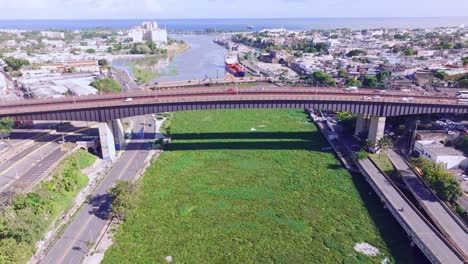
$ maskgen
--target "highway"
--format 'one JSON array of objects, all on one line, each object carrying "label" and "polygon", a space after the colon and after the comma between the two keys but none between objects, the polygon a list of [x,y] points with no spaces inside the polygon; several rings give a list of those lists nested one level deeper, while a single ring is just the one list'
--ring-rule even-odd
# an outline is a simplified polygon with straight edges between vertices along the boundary
[{"label": "highway", "polygon": [[[229,88],[209,88],[185,89],[173,89],[157,91],[131,91],[123,93],[117,93],[76,97],[69,97],[53,99],[33,99],[7,102],[0,110],[0,117],[5,116],[19,114],[38,113],[50,111],[69,111],[83,109],[95,109],[124,106],[153,105],[169,103],[200,102],[221,102],[244,101],[289,100],[293,101],[310,100],[329,102],[344,101],[344,102],[385,103],[389,104],[394,103],[401,105],[410,105],[414,106],[431,104],[437,106],[458,106],[457,97],[433,94],[423,94],[411,95],[411,100],[402,100],[409,97],[407,93],[395,91],[377,95],[373,89],[362,89],[358,92],[348,92],[343,89],[333,88],[294,88],[290,87],[272,88],[257,87]],[[468,104],[461,106],[468,108]],[[125,100],[132,97],[131,101]],[[374,100],[371,96],[377,96]]]},{"label": "highway", "polygon": [[[30,188],[46,172],[59,160],[66,154],[66,151],[62,151],[60,145],[56,142],[62,139],[62,134],[58,135],[50,135],[43,138],[39,141],[4,162],[0,164],[0,191],[2,197],[10,196],[17,192]],[[74,137],[90,130],[90,128],[74,128],[69,131],[65,131],[63,136],[66,140],[70,140]]]},{"label": "highway", "polygon": [[408,233],[415,237],[412,239],[421,249],[432,262],[441,263],[451,263],[449,264],[463,263],[467,260],[459,256],[451,249],[440,235],[438,235],[436,230],[429,225],[409,202],[404,198],[381,172],[377,168],[368,158],[359,162],[360,166],[364,169],[370,180],[370,185],[378,188],[378,192],[382,195],[387,205],[387,207]]},{"label": "highway", "polygon": [[434,222],[438,223],[439,228],[441,228],[461,250],[468,257],[468,234],[465,228],[459,223],[453,217],[441,203],[442,203],[421,181],[419,177],[415,175],[403,159],[394,151],[390,149],[388,152],[388,156],[392,163],[403,177],[404,181],[411,190],[413,194],[422,205],[423,207]]},{"label": "highway", "polygon": [[115,163],[112,168],[90,197],[88,201],[82,206],[66,229],[48,251],[45,257],[40,260],[40,263],[52,263],[56,264],[67,263],[73,264],[80,263],[84,257],[89,251],[90,243],[94,244],[110,216],[110,198],[108,191],[114,184],[118,180],[130,181],[134,179],[144,165],[145,160],[148,155],[149,142],[154,141],[154,126],[150,128],[147,124],[155,122],[151,116],[135,117],[136,131],[142,131],[141,138],[132,139],[127,147],[127,149]]}]

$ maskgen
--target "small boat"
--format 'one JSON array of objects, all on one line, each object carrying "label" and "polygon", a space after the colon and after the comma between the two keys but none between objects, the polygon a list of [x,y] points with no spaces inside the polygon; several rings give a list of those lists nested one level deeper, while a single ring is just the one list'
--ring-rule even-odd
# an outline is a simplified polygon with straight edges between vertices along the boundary
[{"label": "small boat", "polygon": [[254,29],[254,26],[253,25],[249,25],[248,24],[247,29]]}]

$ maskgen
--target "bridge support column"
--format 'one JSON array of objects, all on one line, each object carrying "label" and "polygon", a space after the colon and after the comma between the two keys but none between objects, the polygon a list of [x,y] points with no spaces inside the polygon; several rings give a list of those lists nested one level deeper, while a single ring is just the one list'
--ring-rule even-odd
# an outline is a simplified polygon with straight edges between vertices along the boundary
[{"label": "bridge support column", "polygon": [[372,148],[371,146],[371,151],[375,153],[376,153],[380,152],[376,146],[377,142],[384,136],[384,131],[385,127],[386,117],[372,116],[371,115],[370,120],[369,131],[368,138],[373,144]]},{"label": "bridge support column", "polygon": [[102,157],[104,160],[111,161],[115,160],[116,156],[115,142],[113,133],[112,128],[112,123],[110,120],[109,122],[103,123],[99,123],[98,127],[99,131],[100,143],[101,147]]},{"label": "bridge support column", "polygon": [[359,136],[361,134],[369,130],[369,115],[362,114],[358,114],[356,121],[355,135]]},{"label": "bridge support column", "polygon": [[110,123],[111,126],[114,139],[115,147],[118,150],[120,150],[124,148],[125,146],[125,142],[124,131],[122,123],[120,119],[116,119],[116,120],[109,121],[108,124]]}]

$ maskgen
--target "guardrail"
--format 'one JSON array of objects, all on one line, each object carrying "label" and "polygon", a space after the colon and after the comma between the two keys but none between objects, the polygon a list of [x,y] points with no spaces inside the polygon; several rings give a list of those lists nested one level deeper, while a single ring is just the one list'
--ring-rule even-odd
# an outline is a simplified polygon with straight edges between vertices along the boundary
[{"label": "guardrail", "polygon": [[[399,151],[398,152],[403,160],[412,171],[419,179],[428,190],[435,196],[437,200],[447,212],[456,223],[462,228],[465,233],[468,233],[468,228],[465,222],[460,219],[459,218],[447,205],[444,201],[442,201],[434,190],[426,183],[421,175],[415,169],[414,171],[414,166],[408,161],[406,156],[404,155]],[[427,214],[431,215],[430,213]]]},{"label": "guardrail", "polygon": [[[169,92],[170,90],[162,92],[157,90],[155,91],[132,91],[111,93],[98,95],[76,96],[70,96],[58,98],[34,99],[30,99],[14,101],[6,101],[2,102],[1,106],[12,106],[54,103],[74,103],[86,101],[106,100],[117,99],[124,99],[130,97],[141,97],[158,96],[163,97],[169,95],[201,95],[213,93],[217,91],[219,94],[228,93],[225,88],[220,89],[212,88],[205,88],[200,90],[196,93],[192,93],[195,88],[191,89],[183,89],[184,91]],[[302,94],[317,95],[321,94],[328,95],[344,95],[352,97],[359,97],[359,101],[365,101],[361,96],[375,96],[376,94],[371,90],[360,90],[357,92],[351,92],[336,88],[298,88],[294,87],[270,88],[261,89],[261,86],[254,88],[237,88],[240,94],[257,93],[271,93]],[[385,94],[379,94],[380,99],[369,99],[366,101],[382,102],[386,98],[398,98],[398,102],[410,104],[414,104],[418,102],[419,99],[430,99],[434,100],[436,104],[445,105],[452,103],[458,105],[457,98],[445,98],[443,102],[439,102],[441,96],[414,95],[414,101],[402,101],[402,98],[407,96],[406,94],[390,92]]]},{"label": "guardrail", "polygon": [[[430,260],[434,263],[441,263],[438,259],[432,252],[424,243],[419,235],[413,231],[411,227],[406,221],[396,210],[391,204],[384,194],[376,184],[358,160],[357,165],[361,172],[366,178],[368,182],[381,199],[388,205],[387,207],[392,214],[407,232],[409,235],[413,237],[414,241],[418,246]],[[448,240],[438,229],[434,227],[430,221],[423,215],[419,211],[415,205],[407,198],[386,174],[380,170],[380,168],[370,159],[369,159],[372,164],[376,167],[392,186],[415,212],[427,225],[452,251],[456,255],[461,259],[463,263],[467,263],[467,259],[459,248]]]}]

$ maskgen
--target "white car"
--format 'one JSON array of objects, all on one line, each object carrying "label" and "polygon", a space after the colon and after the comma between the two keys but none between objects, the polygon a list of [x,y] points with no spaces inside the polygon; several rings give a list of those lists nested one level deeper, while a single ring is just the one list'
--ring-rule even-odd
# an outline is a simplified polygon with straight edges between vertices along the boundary
[{"label": "white car", "polygon": [[368,96],[364,96],[363,98],[362,96],[362,100],[372,100],[372,98]]},{"label": "white car", "polygon": [[377,96],[372,96],[372,99],[376,100],[380,100],[381,98],[382,97],[375,95]]},{"label": "white car", "polygon": [[412,101],[415,99],[413,97],[404,97],[403,96],[402,101],[407,101],[405,102]]}]

